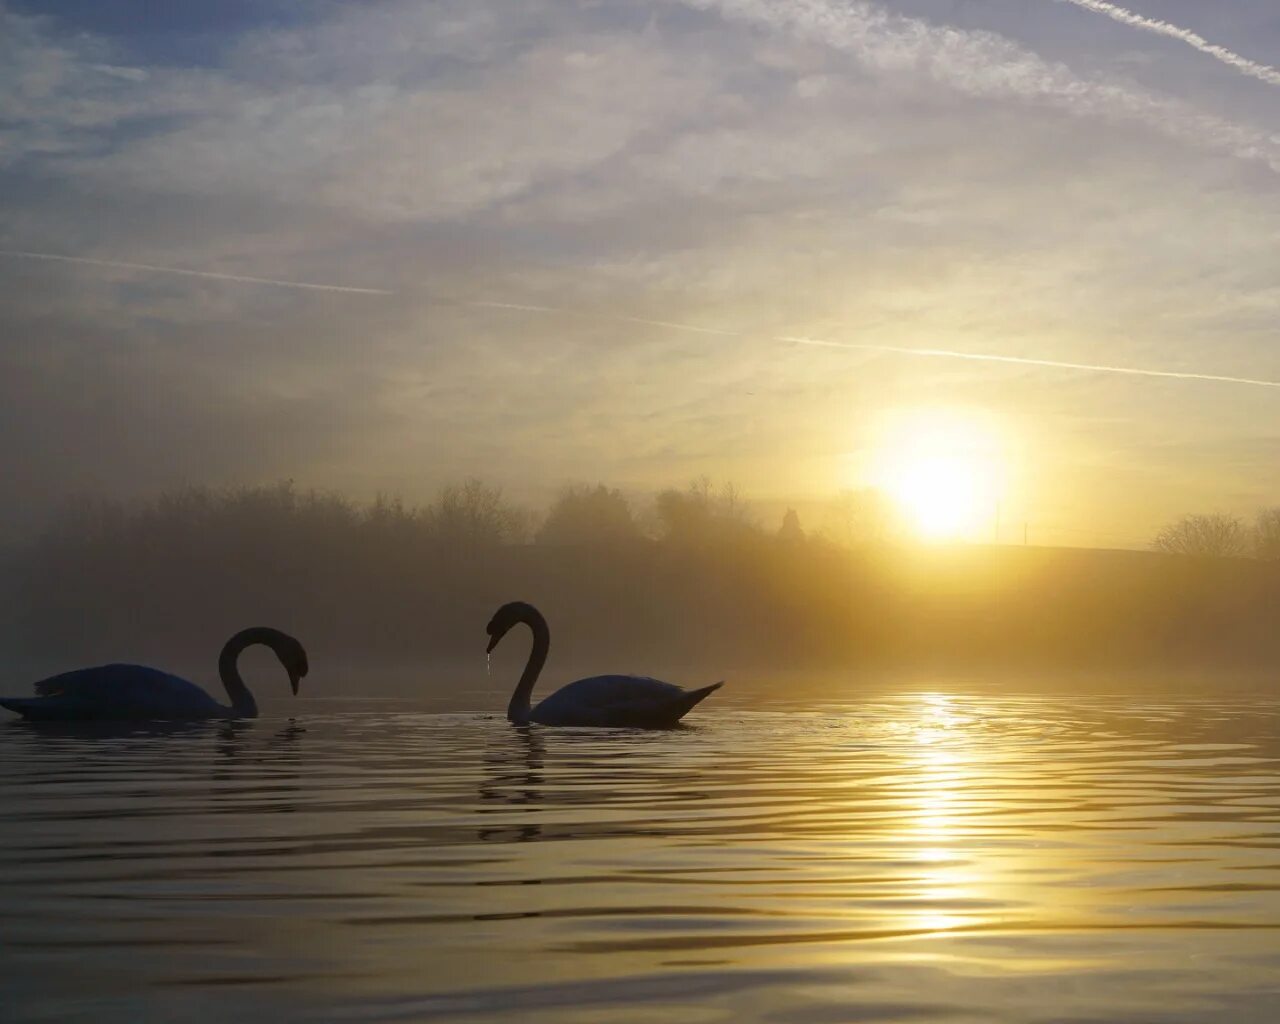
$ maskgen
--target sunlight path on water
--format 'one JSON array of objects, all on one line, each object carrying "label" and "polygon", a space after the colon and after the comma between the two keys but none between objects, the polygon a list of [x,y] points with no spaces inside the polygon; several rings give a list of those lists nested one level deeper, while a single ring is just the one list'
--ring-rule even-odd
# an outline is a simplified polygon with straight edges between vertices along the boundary
[{"label": "sunlight path on water", "polygon": [[924,692],[862,702],[741,707],[727,694],[686,729],[656,733],[512,728],[497,715],[433,715],[403,701],[306,701],[296,719],[89,732],[0,727],[0,928],[6,1020],[125,1021],[146,1020],[875,1021],[1273,1021],[1280,961],[1280,702],[1258,699],[987,698]]}]

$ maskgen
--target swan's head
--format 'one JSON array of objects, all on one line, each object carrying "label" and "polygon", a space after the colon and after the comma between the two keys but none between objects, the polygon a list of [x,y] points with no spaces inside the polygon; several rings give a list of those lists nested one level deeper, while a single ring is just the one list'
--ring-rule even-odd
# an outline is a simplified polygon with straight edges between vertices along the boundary
[{"label": "swan's head", "polygon": [[491,653],[510,629],[522,622],[529,622],[537,613],[528,603],[516,601],[505,604],[496,611],[485,629],[490,637],[486,652]]},{"label": "swan's head", "polygon": [[308,656],[303,646],[296,638],[279,632],[270,645],[288,673],[293,694],[297,695],[301,678],[306,676],[309,669]]}]

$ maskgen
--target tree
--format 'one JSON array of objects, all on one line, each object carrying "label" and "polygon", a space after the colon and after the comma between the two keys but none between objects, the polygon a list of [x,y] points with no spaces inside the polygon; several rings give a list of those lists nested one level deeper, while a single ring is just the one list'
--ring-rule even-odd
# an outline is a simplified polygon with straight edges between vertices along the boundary
[{"label": "tree", "polygon": [[1280,561],[1280,507],[1271,507],[1260,510],[1255,520],[1254,535],[1254,552],[1259,559],[1270,561]]},{"label": "tree", "polygon": [[669,489],[660,493],[655,500],[655,510],[661,535],[667,539],[701,542],[714,536],[721,537],[741,534],[751,529],[752,525],[747,505],[733,483],[723,484],[717,492],[708,477],[703,476],[694,481],[685,491]]},{"label": "tree", "polygon": [[459,485],[445,487],[436,505],[427,511],[427,518],[437,536],[444,541],[471,547],[489,546],[520,540],[529,524],[525,511],[503,499],[501,488],[490,486],[474,477]]},{"label": "tree", "polygon": [[1249,553],[1250,543],[1249,531],[1238,517],[1225,514],[1189,514],[1167,525],[1158,533],[1152,545],[1154,550],[1165,553],[1209,557],[1241,557]]},{"label": "tree", "polygon": [[786,543],[800,543],[804,541],[805,535],[799,521],[798,515],[794,509],[788,508],[784,516],[778,535],[779,539]]},{"label": "tree", "polygon": [[600,544],[623,543],[637,539],[640,533],[627,500],[619,490],[607,488],[602,484],[595,487],[579,486],[565,488],[550,509],[537,537],[537,542],[545,544]]},{"label": "tree", "polygon": [[884,544],[894,539],[899,530],[899,522],[892,502],[880,489],[868,488],[842,491],[829,506],[823,532],[831,541],[849,547]]}]

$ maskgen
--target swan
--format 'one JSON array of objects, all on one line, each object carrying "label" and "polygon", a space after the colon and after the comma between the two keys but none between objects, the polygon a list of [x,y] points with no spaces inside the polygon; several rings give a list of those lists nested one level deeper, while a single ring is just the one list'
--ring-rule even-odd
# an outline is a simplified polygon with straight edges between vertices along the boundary
[{"label": "swan", "polygon": [[66,672],[34,683],[37,696],[28,698],[0,698],[0,705],[32,720],[82,721],[87,720],[196,720],[257,718],[257,703],[239,675],[237,664],[240,654],[248,647],[259,643],[272,649],[288,673],[293,694],[297,695],[300,679],[308,673],[308,657],[299,640],[270,627],[254,627],[238,632],[224,644],[217,667],[231,706],[222,705],[194,683],[150,667],[128,664],[111,664]]},{"label": "swan", "polygon": [[723,681],[690,691],[653,678],[627,675],[607,675],[584,678],[566,685],[531,708],[530,695],[548,654],[550,642],[549,626],[539,611],[526,602],[511,602],[498,608],[486,628],[490,637],[486,652],[491,653],[507,633],[520,622],[528,625],[533,633],[533,644],[528,661],[508,706],[507,719],[517,725],[537,724],[563,726],[665,728],[673,726],[697,704],[723,685]]}]

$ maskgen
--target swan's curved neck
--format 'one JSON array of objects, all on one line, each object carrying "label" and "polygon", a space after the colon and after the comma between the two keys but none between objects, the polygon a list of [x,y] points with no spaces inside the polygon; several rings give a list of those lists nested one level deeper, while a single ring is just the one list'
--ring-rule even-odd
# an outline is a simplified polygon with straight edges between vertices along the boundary
[{"label": "swan's curved neck", "polygon": [[272,646],[273,632],[259,627],[243,630],[231,637],[223,647],[218,664],[219,675],[230,700],[231,708],[236,717],[253,718],[258,717],[258,709],[255,699],[242,680],[238,670],[238,658],[247,647],[257,644]]},{"label": "swan's curved neck", "polygon": [[520,620],[529,626],[533,634],[533,643],[527,663],[509,704],[507,715],[508,720],[514,724],[523,725],[529,722],[531,708],[530,695],[547,658],[550,643],[549,629],[545,620],[536,609],[530,607],[522,613]]}]

